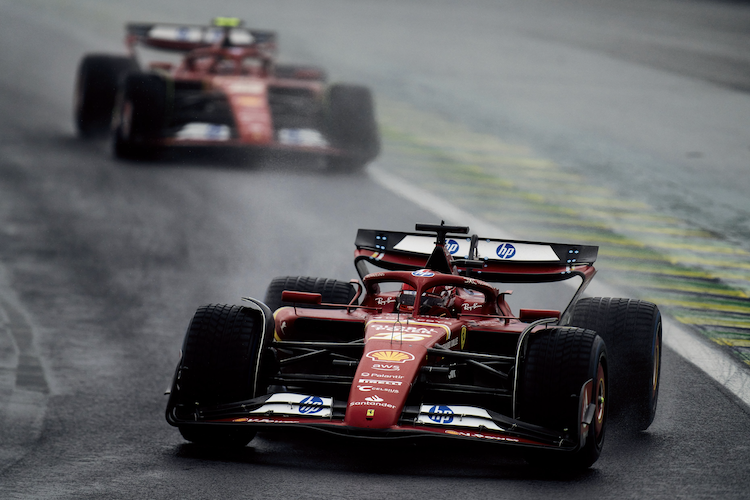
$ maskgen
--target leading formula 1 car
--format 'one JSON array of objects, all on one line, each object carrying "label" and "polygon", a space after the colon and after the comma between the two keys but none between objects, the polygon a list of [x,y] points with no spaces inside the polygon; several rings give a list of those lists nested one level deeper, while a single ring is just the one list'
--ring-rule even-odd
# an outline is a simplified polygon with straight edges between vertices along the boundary
[{"label": "leading formula 1 car", "polygon": [[[275,32],[245,29],[233,18],[222,18],[212,26],[131,23],[126,26],[128,55],[88,54],[82,60],[78,69],[74,106],[76,126],[81,136],[93,136],[112,131],[115,156],[126,158],[139,158],[165,147],[195,147],[247,148],[265,151],[294,152],[327,158],[329,166],[342,169],[362,167],[378,155],[380,144],[371,92],[364,86],[340,84],[327,85],[325,72],[321,68],[276,64],[276,36]],[[144,48],[181,54],[180,63],[152,62],[145,68],[140,68],[136,55]]]},{"label": "leading formula 1 car", "polygon": [[[257,431],[302,427],[346,435],[385,438],[433,436],[483,441],[518,447],[530,462],[568,468],[586,468],[599,459],[609,412],[619,413],[623,424],[642,431],[654,420],[659,389],[662,334],[660,312],[654,304],[636,300],[609,298],[580,298],[595,273],[596,246],[511,241],[467,236],[469,227],[417,224],[415,233],[359,229],[356,240],[355,266],[361,278],[350,282],[304,277],[278,277],[270,283],[264,302],[246,297],[246,305],[208,305],[198,309],[189,326],[169,395],[165,418],[188,440],[201,445],[246,445]],[[582,281],[566,311],[523,308],[513,313],[503,293],[489,283],[548,283],[577,277]],[[369,273],[369,264],[383,270]]]}]

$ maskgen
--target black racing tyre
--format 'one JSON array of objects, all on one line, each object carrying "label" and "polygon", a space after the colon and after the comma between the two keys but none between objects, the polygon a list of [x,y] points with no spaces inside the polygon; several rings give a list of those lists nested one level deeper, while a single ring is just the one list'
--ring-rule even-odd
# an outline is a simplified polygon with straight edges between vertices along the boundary
[{"label": "black racing tyre", "polygon": [[[213,304],[201,307],[197,310],[188,328],[182,349],[183,355],[177,370],[167,410],[168,418],[172,411],[182,420],[189,418],[195,408],[247,400],[266,393],[268,379],[262,369],[269,340],[261,337],[262,327],[262,317],[257,310],[234,305]],[[178,425],[183,437],[197,444],[211,446],[245,446],[255,434],[254,430],[233,426],[193,425]]]},{"label": "black racing tyre", "polygon": [[340,169],[357,170],[373,160],[380,153],[380,138],[375,116],[374,102],[370,90],[362,86],[337,84],[331,86],[328,90],[326,102],[326,135],[332,145],[345,151],[347,155],[329,159],[329,166],[334,169]]},{"label": "black racing tyre", "polygon": [[[531,334],[528,338],[523,366],[519,374],[517,398],[517,413],[520,420],[560,432],[560,435],[580,443],[583,434],[586,443],[571,454],[554,450],[529,450],[525,455],[526,460],[535,465],[570,470],[584,469],[590,466],[598,459],[601,452],[606,428],[608,379],[606,346],[603,339],[590,330],[574,328],[554,328]],[[590,425],[582,425],[582,418],[591,403],[596,405],[593,419]]]},{"label": "black racing tyre", "polygon": [[321,68],[313,66],[307,66],[287,64],[277,64],[274,69],[274,76],[277,78],[285,78],[303,80],[308,80],[324,82],[327,80],[327,75],[325,70]]},{"label": "black racing tyre", "polygon": [[74,119],[79,135],[83,137],[94,137],[108,133],[111,127],[112,117],[119,85],[124,74],[137,68],[136,62],[131,57],[100,54],[89,54],[84,57],[78,66],[74,98]]},{"label": "black racing tyre", "polygon": [[321,294],[323,303],[348,305],[355,296],[355,291],[350,283],[332,279],[309,277],[286,276],[274,278],[269,285],[265,296],[264,303],[273,311],[283,306],[293,305],[280,299],[284,290],[317,293]]},{"label": "black racing tyre", "polygon": [[153,154],[153,141],[159,138],[166,121],[169,94],[167,80],[158,74],[142,72],[130,72],[125,76],[122,90],[118,100],[118,107],[115,119],[116,126],[113,141],[113,152],[118,158],[135,159],[146,157]]},{"label": "black racing tyre", "polygon": [[566,321],[568,325],[594,330],[605,340],[610,354],[610,396],[612,414],[625,419],[624,426],[633,430],[646,430],[654,420],[657,406],[660,380],[662,341],[662,323],[660,311],[655,304],[644,301],[621,298],[584,298],[575,303]]}]

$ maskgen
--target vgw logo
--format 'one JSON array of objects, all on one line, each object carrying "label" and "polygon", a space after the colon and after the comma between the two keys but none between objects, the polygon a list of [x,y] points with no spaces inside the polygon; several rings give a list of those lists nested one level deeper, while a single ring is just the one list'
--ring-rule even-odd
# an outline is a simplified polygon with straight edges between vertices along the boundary
[{"label": "vgw logo", "polygon": [[507,243],[503,243],[497,247],[496,252],[498,256],[502,259],[509,259],[513,257],[516,253],[515,247],[511,244]]},{"label": "vgw logo", "polygon": [[437,423],[449,424],[453,421],[454,413],[450,407],[446,406],[436,406],[431,407],[429,411],[430,415],[429,414],[429,419]]},{"label": "vgw logo", "polygon": [[320,412],[323,408],[323,401],[320,397],[314,396],[308,396],[299,403],[299,412],[302,414],[312,414]]},{"label": "vgw logo", "polygon": [[460,246],[458,242],[452,239],[448,239],[446,242],[445,247],[451,255],[453,255],[457,253],[459,249]]}]

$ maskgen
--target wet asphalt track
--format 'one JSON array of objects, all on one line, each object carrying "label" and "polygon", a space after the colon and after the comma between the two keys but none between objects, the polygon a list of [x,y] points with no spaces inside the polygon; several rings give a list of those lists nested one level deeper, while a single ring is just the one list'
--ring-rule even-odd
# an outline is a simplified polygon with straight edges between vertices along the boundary
[{"label": "wet asphalt track", "polygon": [[[239,160],[180,158],[153,164],[117,163],[109,157],[106,143],[84,143],[73,136],[70,116],[73,70],[84,51],[118,49],[123,21],[167,19],[177,3],[108,3],[69,1],[63,9],[40,2],[0,2],[0,269],[0,498],[206,498],[219,496],[253,498],[580,498],[746,498],[750,458],[748,409],[671,351],[665,353],[659,413],[650,431],[635,438],[612,429],[603,456],[593,469],[574,478],[544,475],[494,448],[440,443],[374,444],[300,436],[260,435],[244,451],[229,455],[204,452],[186,443],[163,421],[164,396],[184,330],[195,307],[205,302],[233,302],[243,295],[262,296],[269,279],[278,274],[308,274],[347,279],[354,274],[350,256],[358,226],[409,230],[415,221],[430,221],[435,217],[384,189],[373,178],[400,169],[389,154],[367,174],[343,176],[268,161],[249,169]],[[681,172],[661,188],[668,199],[685,199],[684,205],[663,205],[662,210],[685,211],[723,228],[742,245],[744,204],[748,147],[746,87],[747,34],[742,32],[742,3],[642,2],[632,12],[613,15],[614,3],[597,8],[591,2],[459,3],[433,2],[429,9],[416,2],[317,2],[314,6],[290,1],[267,5],[226,2],[214,7],[195,3],[174,20],[201,21],[215,14],[239,14],[258,26],[280,29],[283,55],[326,65],[335,79],[371,81],[380,96],[438,111],[443,116],[571,159],[611,157],[611,173],[590,171],[591,182],[614,183],[625,196],[659,198],[644,171],[660,178]],[[670,101],[670,91],[695,92],[700,120],[672,116],[678,100]],[[704,55],[718,52],[735,62],[729,70],[702,74]],[[513,65],[483,64],[481,59],[502,49]],[[628,176],[614,168],[622,158],[636,159]],[[723,194],[722,202],[706,207],[700,201],[712,191]],[[473,104],[503,89],[512,99]],[[712,22],[697,22],[705,5],[718,14]],[[609,80],[594,70],[601,64],[620,72]],[[597,120],[614,108],[621,110],[620,121]],[[662,49],[642,53],[635,45],[647,41]],[[640,104],[640,96],[665,99]],[[550,39],[555,50],[539,50]],[[681,127],[666,126],[679,118]],[[669,73],[658,72],[669,61]]]}]

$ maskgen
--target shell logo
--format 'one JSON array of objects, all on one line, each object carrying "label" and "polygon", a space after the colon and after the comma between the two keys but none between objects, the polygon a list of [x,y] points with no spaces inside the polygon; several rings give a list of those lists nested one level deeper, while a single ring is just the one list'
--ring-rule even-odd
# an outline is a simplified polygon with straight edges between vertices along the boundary
[{"label": "shell logo", "polygon": [[415,359],[414,355],[407,352],[395,350],[380,350],[376,351],[372,351],[366,354],[367,357],[374,361],[381,361],[393,363],[403,363],[407,361],[412,361]]}]

